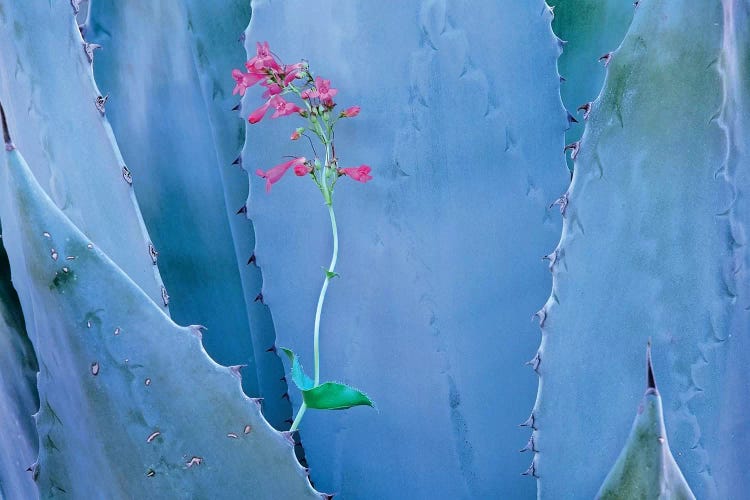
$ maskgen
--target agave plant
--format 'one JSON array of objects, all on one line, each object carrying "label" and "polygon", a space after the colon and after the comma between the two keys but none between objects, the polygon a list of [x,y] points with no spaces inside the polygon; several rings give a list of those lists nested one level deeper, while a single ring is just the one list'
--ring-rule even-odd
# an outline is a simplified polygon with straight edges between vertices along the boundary
[{"label": "agave plant", "polygon": [[[438,0],[370,2],[241,0],[156,2],[107,0],[32,2],[0,1],[0,84],[5,150],[0,155],[0,420],[0,498],[307,498],[334,493],[343,498],[687,498],[742,498],[750,482],[744,458],[750,446],[746,414],[749,292],[746,243],[750,100],[750,2],[746,0],[645,0],[586,0],[470,2]],[[337,158],[345,166],[367,161],[373,176],[366,188],[336,190],[340,249],[334,278],[321,272],[331,257],[330,222],[320,195],[305,182],[283,181],[268,196],[256,171],[284,161],[281,155],[306,156],[304,141],[288,142],[296,126],[282,119],[247,125],[263,88],[233,95],[232,71],[254,56],[259,41],[285,60],[304,59],[362,110],[336,132]],[[322,379],[366,388],[379,410],[309,411],[290,431],[305,394],[288,388],[285,373],[318,360]],[[651,374],[642,405],[642,347],[651,338],[660,391]],[[310,341],[321,279],[330,282],[320,320],[320,351]]]}]

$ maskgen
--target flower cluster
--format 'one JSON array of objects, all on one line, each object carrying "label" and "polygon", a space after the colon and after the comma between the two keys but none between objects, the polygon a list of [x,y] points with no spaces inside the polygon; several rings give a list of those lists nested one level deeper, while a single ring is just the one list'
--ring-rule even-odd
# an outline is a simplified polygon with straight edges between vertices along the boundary
[{"label": "flower cluster", "polygon": [[[248,120],[252,125],[260,122],[273,109],[272,119],[293,115],[298,115],[307,119],[307,126],[295,129],[289,138],[294,141],[306,136],[313,150],[314,159],[310,160],[304,157],[295,157],[265,171],[258,169],[255,174],[266,180],[266,190],[270,191],[272,185],[279,181],[290,168],[298,176],[311,176],[320,189],[329,205],[332,201],[333,188],[338,178],[344,176],[363,183],[372,179],[370,166],[364,165],[356,167],[339,168],[334,145],[334,126],[339,119],[356,117],[360,111],[360,106],[350,106],[336,115],[333,111],[337,104],[334,100],[339,89],[333,88],[330,81],[311,74],[305,61],[289,65],[281,64],[271,51],[267,42],[257,43],[256,55],[246,62],[246,73],[236,69],[231,73],[236,83],[233,93],[243,96],[248,88],[258,84],[265,88],[262,97],[267,101],[250,113]],[[325,150],[323,162],[318,156],[308,132],[316,136]],[[288,97],[295,97],[299,104],[290,101]]]}]

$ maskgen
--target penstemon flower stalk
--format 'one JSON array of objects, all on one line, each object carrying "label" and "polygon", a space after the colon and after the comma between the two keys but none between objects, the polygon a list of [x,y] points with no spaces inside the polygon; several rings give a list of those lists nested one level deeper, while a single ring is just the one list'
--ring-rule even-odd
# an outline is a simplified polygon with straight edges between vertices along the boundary
[{"label": "penstemon flower stalk", "polygon": [[[320,324],[323,306],[330,281],[338,275],[335,271],[338,254],[338,232],[333,205],[334,188],[339,178],[345,176],[359,182],[365,183],[372,179],[370,166],[364,165],[353,167],[339,168],[334,143],[334,127],[340,119],[356,117],[360,111],[360,106],[352,106],[336,114],[334,98],[339,90],[332,87],[330,81],[312,75],[306,61],[290,65],[282,65],[270,50],[267,42],[257,43],[256,55],[245,63],[247,74],[236,69],[231,73],[236,83],[233,93],[243,95],[248,88],[258,83],[266,89],[262,95],[267,101],[249,114],[248,121],[252,124],[258,123],[273,109],[272,118],[296,115],[306,119],[306,125],[295,129],[289,138],[295,142],[304,136],[309,142],[314,159],[295,157],[265,171],[258,169],[255,174],[266,180],[267,193],[291,168],[297,177],[310,177],[322,194],[329,213],[333,242],[333,253],[324,277],[316,308],[313,333],[314,357],[314,374],[312,380],[304,371],[296,354],[290,349],[282,348],[292,364],[291,373],[292,379],[302,393],[303,401],[289,431],[296,431],[307,408],[324,409],[345,409],[360,405],[374,406],[372,402],[363,392],[343,384],[334,382],[320,383]],[[311,135],[315,137],[322,147],[323,155],[322,159],[318,156]],[[295,99],[301,106],[289,100],[290,96]]]}]

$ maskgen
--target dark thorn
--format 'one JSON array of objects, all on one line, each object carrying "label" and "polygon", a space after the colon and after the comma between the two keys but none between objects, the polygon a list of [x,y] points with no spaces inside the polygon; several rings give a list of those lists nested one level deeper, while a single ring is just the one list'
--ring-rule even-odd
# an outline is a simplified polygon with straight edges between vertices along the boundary
[{"label": "dark thorn", "polygon": [[293,419],[289,418],[291,419],[287,419],[283,422],[287,423],[291,424],[289,425],[293,424]]},{"label": "dark thorn", "polygon": [[551,204],[550,204],[549,208],[551,208],[556,205],[560,205],[560,212],[564,217],[568,202],[568,194],[566,193],[556,200]]},{"label": "dark thorn", "polygon": [[165,287],[162,284],[161,289],[161,295],[163,302],[163,303],[166,308],[169,304],[170,298]]},{"label": "dark thorn", "polygon": [[281,431],[280,433],[286,440],[291,446],[294,446],[294,442],[293,433],[289,431]]},{"label": "dark thorn", "polygon": [[230,372],[240,380],[242,380],[241,369],[248,366],[249,365],[243,364],[241,365],[236,365],[228,366]]},{"label": "dark thorn", "polygon": [[240,154],[232,163],[232,165],[236,165],[241,166],[242,164],[242,158]]},{"label": "dark thorn", "polygon": [[244,205],[238,210],[237,210],[236,214],[246,214],[247,212],[247,207],[248,206]]},{"label": "dark thorn", "polygon": [[282,399],[290,400],[290,397],[288,393],[284,393],[281,398]]},{"label": "dark thorn", "polygon": [[133,181],[132,175],[130,171],[127,166],[123,166],[122,168],[122,172],[123,178],[129,185],[132,185]]},{"label": "dark thorn", "polygon": [[587,102],[577,108],[577,112],[582,110],[584,112],[583,115],[584,120],[587,120],[589,116],[591,109],[591,102]]},{"label": "dark thorn", "polygon": [[657,391],[653,370],[651,354],[651,339],[649,338],[647,345],[647,389],[652,389],[655,391]]},{"label": "dark thorn", "polygon": [[539,374],[539,368],[541,360],[539,353],[538,351],[533,358],[525,363],[527,365],[531,366],[534,371],[538,374]]},{"label": "dark thorn", "polygon": [[241,107],[241,103],[239,103],[231,109],[233,110],[231,111],[239,111]]},{"label": "dark thorn", "polygon": [[535,442],[533,434],[532,434],[524,448],[520,449],[519,452],[525,452],[529,451],[536,452],[538,451],[535,446]]},{"label": "dark thorn", "polygon": [[540,477],[537,474],[535,462],[532,461],[532,462],[530,466],[526,471],[521,474],[527,476],[538,478]]},{"label": "dark thorn", "polygon": [[101,114],[105,114],[105,105],[109,97],[109,94],[108,94],[104,96],[98,96],[95,100],[95,105],[97,109]]},{"label": "dark thorn", "polygon": [[547,308],[543,307],[531,316],[531,321],[535,321],[533,320],[538,317],[539,319],[539,326],[543,328],[546,318],[547,314],[546,309]]},{"label": "dark thorn", "polygon": [[4,142],[6,151],[11,151],[15,149],[15,147],[12,142],[10,136],[5,113],[1,103],[0,106],[0,122],[2,123],[3,135]]},{"label": "dark thorn", "polygon": [[572,143],[568,144],[564,147],[564,151],[571,150],[571,154],[570,156],[571,160],[575,160],[580,148],[580,141],[577,141]]},{"label": "dark thorn", "polygon": [[247,262],[247,265],[254,264],[256,261],[256,257],[254,253],[250,256],[250,257]]},{"label": "dark thorn", "polygon": [[154,265],[157,264],[158,256],[158,251],[157,251],[152,243],[148,243],[148,252]]},{"label": "dark thorn", "polygon": [[93,63],[94,55],[94,50],[101,48],[101,45],[93,43],[91,43],[83,42],[84,50],[90,63]]},{"label": "dark thorn", "polygon": [[265,350],[267,351],[265,352],[277,352],[277,349],[275,345],[273,345]]},{"label": "dark thorn", "polygon": [[605,67],[609,65],[612,56],[612,52],[608,52],[600,57],[598,60],[599,61],[603,62]]},{"label": "dark thorn", "polygon": [[569,122],[570,123],[579,123],[577,119],[569,112],[567,114],[567,119]]},{"label": "dark thorn", "polygon": [[243,43],[244,43],[246,36],[244,32],[243,32],[238,39],[238,42]]},{"label": "dark thorn", "polygon": [[282,376],[279,380],[283,382],[287,382],[287,380],[285,376]]},{"label": "dark thorn", "polygon": [[533,411],[532,412],[525,422],[524,422],[518,425],[521,427],[529,427],[533,429],[533,430],[537,430],[537,428],[535,425],[535,415]]},{"label": "dark thorn", "polygon": [[258,294],[254,300],[254,302],[259,302],[263,304],[264,304],[264,300],[262,292]]},{"label": "dark thorn", "polygon": [[635,0],[633,4],[635,8],[637,8],[640,2],[640,0]]},{"label": "dark thorn", "polygon": [[567,81],[566,78],[560,75],[559,78],[560,82],[565,82]]}]

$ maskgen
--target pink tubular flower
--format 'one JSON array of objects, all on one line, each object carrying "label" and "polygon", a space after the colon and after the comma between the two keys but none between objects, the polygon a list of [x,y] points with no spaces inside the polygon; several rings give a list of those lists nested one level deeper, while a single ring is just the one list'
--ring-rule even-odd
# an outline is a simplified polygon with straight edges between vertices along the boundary
[{"label": "pink tubular flower", "polygon": [[300,78],[302,73],[306,70],[306,64],[302,62],[287,66],[284,67],[284,72],[285,76],[283,82],[284,86],[288,85],[295,79]]},{"label": "pink tubular flower", "polygon": [[256,170],[256,175],[262,178],[266,179],[266,192],[270,192],[272,185],[280,180],[290,168],[295,167],[295,174],[296,172],[296,166],[305,164],[306,159],[303,157],[298,157],[281,164],[275,166],[265,172],[260,169]]},{"label": "pink tubular flower", "polygon": [[286,116],[303,111],[300,107],[290,102],[285,101],[281,96],[275,96],[268,102],[272,103],[276,110],[270,118],[276,118]]},{"label": "pink tubular flower", "polygon": [[330,87],[330,80],[325,80],[320,77],[316,77],[315,80],[316,91],[314,97],[318,97],[322,102],[328,106],[333,105],[333,97],[337,94],[338,90]]},{"label": "pink tubular flower", "polygon": [[249,115],[248,119],[249,123],[254,124],[259,122],[262,120],[270,106],[274,98],[271,98],[264,104],[255,110]]},{"label": "pink tubular flower", "polygon": [[279,94],[283,91],[282,87],[277,84],[265,82],[260,84],[268,89],[262,94],[262,98],[267,98],[272,97]]},{"label": "pink tubular flower", "polygon": [[300,176],[300,177],[305,176],[311,172],[312,172],[312,168],[304,164],[299,164],[295,165],[294,170],[295,175]]},{"label": "pink tubular flower", "polygon": [[354,180],[360,182],[364,183],[374,178],[370,175],[371,169],[368,165],[362,165],[361,166],[344,168],[338,170],[339,174],[348,176]]},{"label": "pink tubular flower", "polygon": [[233,95],[239,93],[242,97],[245,93],[245,90],[253,85],[265,77],[265,75],[254,73],[244,73],[239,70],[235,69],[232,72],[232,76],[236,82],[236,86],[233,90]]},{"label": "pink tubular flower", "polygon": [[311,98],[311,97],[315,97],[315,95],[313,95],[314,91],[310,89],[308,89],[301,92],[300,96],[303,100],[307,100]]},{"label": "pink tubular flower", "polygon": [[281,67],[271,53],[268,42],[262,42],[264,43],[256,42],[256,56],[247,61],[246,66],[249,71],[256,70],[265,70],[280,71]]},{"label": "pink tubular flower", "polygon": [[290,139],[294,141],[298,140],[301,136],[301,135],[304,130],[303,128],[299,128],[295,130],[294,130],[290,137]]},{"label": "pink tubular flower", "polygon": [[342,117],[346,117],[351,118],[357,116],[360,112],[361,108],[358,106],[352,106],[348,108],[341,112],[340,116]]}]

